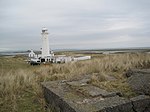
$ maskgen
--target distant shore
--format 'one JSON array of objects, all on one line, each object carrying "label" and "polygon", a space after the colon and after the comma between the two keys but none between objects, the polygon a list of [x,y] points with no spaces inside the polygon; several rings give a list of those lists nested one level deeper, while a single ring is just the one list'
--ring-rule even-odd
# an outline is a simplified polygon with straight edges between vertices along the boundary
[{"label": "distant shore", "polygon": [[[112,48],[108,49],[66,49],[54,50],[54,52],[74,52],[78,53],[93,54],[107,54],[122,53],[128,53],[141,52],[150,53],[150,48],[148,47],[146,48],[114,48],[110,49]],[[27,56],[29,52],[30,51],[0,51],[0,56],[9,56],[22,55]],[[35,51],[38,53],[40,53],[40,51]]]}]

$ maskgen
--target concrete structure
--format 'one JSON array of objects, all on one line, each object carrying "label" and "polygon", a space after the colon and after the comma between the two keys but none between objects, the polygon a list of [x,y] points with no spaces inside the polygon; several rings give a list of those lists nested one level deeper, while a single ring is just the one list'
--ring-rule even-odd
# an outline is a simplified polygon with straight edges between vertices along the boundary
[{"label": "concrete structure", "polygon": [[65,63],[73,61],[73,57],[64,55],[55,55],[54,58],[53,62],[56,63]]},{"label": "concrete structure", "polygon": [[131,69],[127,71],[125,75],[124,73],[124,76],[127,77],[127,81],[131,87],[135,92],[137,94],[141,94],[139,95],[144,94],[145,94],[150,96],[150,69]]},{"label": "concrete structure", "polygon": [[134,97],[130,98],[123,97],[123,93],[120,92],[116,90],[112,91],[109,91],[105,89],[100,88],[89,83],[90,80],[91,82],[92,75],[83,75],[78,78],[69,80],[63,80],[51,81],[42,83],[43,88],[44,92],[44,96],[49,105],[54,108],[56,112],[150,112],[150,69],[133,69],[128,71],[123,75],[128,78],[126,82],[133,88],[133,90],[138,94]]},{"label": "concrete structure", "polygon": [[88,84],[88,79],[80,79],[82,80],[68,81],[53,81],[42,83],[45,98],[49,105],[54,108],[56,112],[150,112],[150,97],[145,95],[141,95],[130,99],[124,98],[119,95],[122,93],[116,92],[109,92],[103,89],[101,89],[95,86]]},{"label": "concrete structure", "polygon": [[91,59],[91,56],[80,56],[78,57],[74,57],[73,60],[76,61],[87,60]]}]

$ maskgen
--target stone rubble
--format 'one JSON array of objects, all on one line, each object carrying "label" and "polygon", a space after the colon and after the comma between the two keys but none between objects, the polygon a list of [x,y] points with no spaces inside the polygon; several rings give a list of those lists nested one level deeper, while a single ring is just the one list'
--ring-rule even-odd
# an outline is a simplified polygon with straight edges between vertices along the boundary
[{"label": "stone rubble", "polygon": [[[42,83],[45,98],[49,105],[54,107],[56,111],[57,112],[150,112],[150,96],[149,96],[143,92],[142,95],[137,96],[130,99],[124,98],[119,96],[120,92],[109,92],[105,90],[89,84],[87,83],[89,80],[88,78],[72,81],[66,81],[68,80],[62,81],[53,81]],[[141,83],[138,79],[137,77],[143,81],[148,82],[150,81],[148,78],[146,79],[145,78],[150,76],[150,70],[143,71],[137,70],[139,71],[134,70],[132,71],[128,71],[126,75],[129,85],[130,83],[132,88],[133,87],[131,82],[134,81],[134,77],[135,78],[135,82],[140,89],[141,86],[137,84],[144,84],[144,87],[146,83]],[[146,77],[143,77],[143,74],[147,74]]]}]

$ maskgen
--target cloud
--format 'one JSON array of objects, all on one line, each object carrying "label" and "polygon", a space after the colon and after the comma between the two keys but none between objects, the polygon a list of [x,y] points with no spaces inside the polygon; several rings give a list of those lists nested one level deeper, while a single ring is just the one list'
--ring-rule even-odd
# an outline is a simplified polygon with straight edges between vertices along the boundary
[{"label": "cloud", "polygon": [[[12,0],[14,1],[6,0],[1,0],[0,3],[0,47],[1,49],[5,48],[14,50],[21,49],[25,50],[30,49],[40,49],[41,45],[41,28],[44,26],[48,28],[50,35],[49,34],[50,39],[49,39],[52,49],[58,49],[62,48],[65,49],[70,48],[74,48],[78,49],[85,48],[89,49],[96,48],[103,48],[126,47],[136,47],[143,46],[149,47],[150,37],[149,39],[150,31],[150,6],[149,8],[150,2],[149,0],[140,1],[142,0],[114,0],[112,3],[112,0],[54,0]],[[146,41],[142,39],[145,37]]]}]

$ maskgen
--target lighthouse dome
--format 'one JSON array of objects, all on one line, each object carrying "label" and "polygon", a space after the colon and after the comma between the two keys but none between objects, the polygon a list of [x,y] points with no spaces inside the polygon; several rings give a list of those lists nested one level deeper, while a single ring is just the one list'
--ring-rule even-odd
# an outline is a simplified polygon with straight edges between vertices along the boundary
[{"label": "lighthouse dome", "polygon": [[42,30],[42,32],[45,32],[49,30],[45,27],[43,27]]}]

